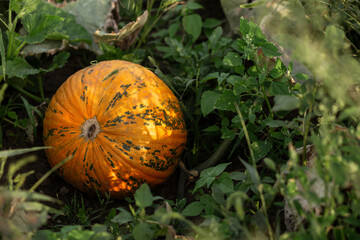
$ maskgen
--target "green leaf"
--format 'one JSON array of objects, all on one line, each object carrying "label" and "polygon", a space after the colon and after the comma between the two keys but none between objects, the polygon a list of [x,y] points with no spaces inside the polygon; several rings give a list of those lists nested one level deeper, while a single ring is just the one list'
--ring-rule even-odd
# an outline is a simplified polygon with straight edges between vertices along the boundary
[{"label": "green leaf", "polygon": [[[40,70],[34,68],[30,65],[29,65],[25,59],[20,57],[17,57],[12,60],[7,61],[6,66],[6,71],[5,69],[6,74],[9,78],[16,77],[23,79],[24,79],[29,75],[39,74]],[[3,71],[1,68],[0,70],[0,75],[4,74],[3,73]]]},{"label": "green leaf", "polygon": [[200,80],[200,83],[203,83],[209,81],[207,80],[216,79],[219,77],[219,72],[212,72],[208,74]]},{"label": "green leaf", "polygon": [[261,44],[262,53],[263,52],[266,57],[276,57],[281,55],[278,51],[277,47],[274,44],[266,42],[267,43]]},{"label": "green leaf", "polygon": [[216,166],[208,168],[202,171],[200,175],[200,178],[207,177],[216,177],[220,175],[226,168],[227,166],[231,164],[232,163],[223,163]]},{"label": "green leaf", "polygon": [[[51,4],[41,1],[37,8],[37,12],[47,13],[46,14],[60,17],[64,19],[61,23],[54,27],[52,31],[47,34],[47,39],[61,40],[65,39],[71,41],[79,42],[82,41],[91,44],[92,42],[92,37],[86,29],[82,25],[78,24],[76,20],[74,15],[54,6]],[[93,6],[87,9],[94,9],[96,5],[91,5],[90,1],[88,1],[88,6]],[[99,14],[97,13],[92,16],[94,20]],[[70,7],[71,4],[66,4],[66,8]],[[97,2],[103,2],[102,0]]]},{"label": "green leaf", "polygon": [[25,29],[28,33],[28,35],[26,36],[20,37],[21,39],[27,43],[31,44],[43,42],[49,33],[53,32],[53,29],[64,21],[64,19],[58,16],[47,15],[43,13],[38,13],[40,14],[31,14],[27,15],[22,18],[22,23]]},{"label": "green leaf", "polygon": [[70,56],[70,53],[68,52],[62,51],[54,57],[53,61],[48,69],[40,69],[44,72],[50,72],[54,71],[54,70],[62,67],[66,64],[67,60]]},{"label": "green leaf", "polygon": [[198,38],[200,36],[203,23],[202,22],[201,16],[198,14],[190,14],[192,15],[187,15],[183,17],[182,22],[185,32],[192,36],[192,42],[195,42]]},{"label": "green leaf", "polygon": [[221,25],[222,21],[219,20],[214,18],[206,18],[203,24],[203,27],[206,28],[213,28],[218,26]]},{"label": "green leaf", "polygon": [[198,216],[204,209],[204,205],[199,201],[194,201],[185,207],[181,214],[181,215],[185,216],[189,216],[193,217],[194,216]]},{"label": "green leaf", "polygon": [[275,128],[280,127],[286,126],[287,124],[287,122],[282,120],[274,120],[267,122],[266,125],[267,126]]},{"label": "green leaf", "polygon": [[240,98],[240,96],[235,95],[233,91],[233,90],[228,89],[224,89],[222,93],[217,99],[216,104],[215,102],[215,107],[220,110],[232,111],[236,111],[235,110],[234,102],[237,102]]},{"label": "green leaf", "polygon": [[180,24],[178,21],[170,25],[168,29],[169,37],[173,38],[178,30],[180,26]]},{"label": "green leaf", "polygon": [[201,97],[201,103],[200,101],[201,106],[201,110],[204,116],[208,115],[211,112],[215,109],[215,104],[217,100],[220,95],[221,94],[211,91],[204,91]]},{"label": "green leaf", "polygon": [[255,160],[256,162],[261,159],[265,157],[267,153],[271,150],[272,146],[272,144],[268,141],[255,141],[257,142],[253,142],[251,145],[253,149]]},{"label": "green leaf", "polygon": [[230,52],[224,57],[223,61],[224,65],[232,67],[234,67],[242,65],[242,59],[240,55],[238,53],[234,52]]},{"label": "green leaf", "polygon": [[189,2],[185,5],[185,8],[192,10],[202,9],[203,7],[202,5],[193,1]]},{"label": "green leaf", "polygon": [[275,95],[285,95],[290,94],[289,91],[289,84],[285,82],[271,82],[269,89],[269,91],[272,96]]},{"label": "green leaf", "polygon": [[120,208],[116,208],[120,211],[115,217],[111,219],[111,222],[118,223],[120,225],[130,222],[134,220],[134,218],[131,213],[124,209],[124,208],[118,207]]},{"label": "green leaf", "polygon": [[220,129],[218,126],[214,125],[211,126],[206,128],[201,131],[208,132],[219,131]]},{"label": "green leaf", "polygon": [[241,17],[240,22],[240,33],[241,33],[243,37],[247,35],[249,33],[250,27],[247,21],[244,17]]},{"label": "green leaf", "polygon": [[300,101],[296,96],[284,95],[276,95],[274,99],[275,103],[275,104],[272,109],[272,111],[290,111],[296,109],[300,106]]},{"label": "green leaf", "polygon": [[144,182],[136,191],[134,195],[136,205],[143,208],[151,206],[153,202],[153,196],[148,185],[145,183]]},{"label": "green leaf", "polygon": [[143,222],[141,222],[137,224],[132,231],[132,234],[135,240],[153,239],[154,231],[151,227],[150,224]]}]

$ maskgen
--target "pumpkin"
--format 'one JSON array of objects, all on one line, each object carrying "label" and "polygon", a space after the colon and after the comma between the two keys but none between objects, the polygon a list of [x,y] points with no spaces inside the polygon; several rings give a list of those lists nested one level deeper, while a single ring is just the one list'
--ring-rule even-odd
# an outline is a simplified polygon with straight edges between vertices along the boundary
[{"label": "pumpkin", "polygon": [[180,105],[178,100],[168,86],[151,71],[137,64],[119,60],[101,62],[78,71],[67,79],[57,91],[51,100],[45,114],[43,125],[44,129],[43,133],[44,145],[53,147],[45,150],[49,163],[52,167],[71,155],[68,161],[58,169],[58,174],[69,183],[80,190],[86,192],[109,192],[111,197],[122,198],[129,195],[145,182],[151,186],[165,182],[176,168],[185,146],[187,133]]}]

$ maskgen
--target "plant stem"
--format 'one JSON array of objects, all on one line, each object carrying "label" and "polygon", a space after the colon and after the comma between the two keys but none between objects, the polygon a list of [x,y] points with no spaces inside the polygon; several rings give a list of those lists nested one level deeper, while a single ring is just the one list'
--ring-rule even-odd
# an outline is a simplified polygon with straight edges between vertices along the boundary
[{"label": "plant stem", "polygon": [[14,88],[18,91],[22,93],[28,97],[40,103],[44,101],[44,99],[42,98],[40,98],[31,93],[20,87],[19,87],[16,85],[12,83],[10,82],[12,81],[8,81],[8,84]]},{"label": "plant stem", "polygon": [[[199,172],[199,175],[201,171],[205,169],[213,166],[220,161],[220,160],[230,145],[231,145],[232,141],[231,139],[225,139],[220,145],[214,153],[204,162],[199,165],[200,166],[195,167],[195,170]],[[181,200],[184,196],[186,182],[188,178],[189,174],[181,169],[178,184],[177,198]]]},{"label": "plant stem", "polygon": [[57,164],[42,176],[29,190],[29,192],[33,192],[41,183],[55,171],[64,164],[68,161],[73,158],[73,155],[70,155],[63,160]]},{"label": "plant stem", "polygon": [[3,118],[3,120],[15,126],[16,127],[17,127],[23,130],[26,130],[26,128],[20,125],[15,123],[16,122],[9,120],[11,119]]},{"label": "plant stem", "polygon": [[237,103],[235,101],[234,103],[235,107],[241,122],[241,124],[243,128],[244,134],[249,148],[250,154],[252,161],[254,167],[256,168],[256,165],[255,158],[251,144],[250,138],[248,133],[247,130],[242,114]]}]

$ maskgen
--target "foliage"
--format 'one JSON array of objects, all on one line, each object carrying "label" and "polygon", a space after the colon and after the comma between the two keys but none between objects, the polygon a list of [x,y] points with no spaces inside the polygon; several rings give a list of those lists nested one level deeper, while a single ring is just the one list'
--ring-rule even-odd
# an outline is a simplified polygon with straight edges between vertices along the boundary
[{"label": "foliage", "polygon": [[[360,68],[358,60],[359,38],[359,25],[358,21],[359,5],[357,1],[319,1],[315,0],[299,1],[272,1],[274,8],[267,9],[262,3],[270,1],[257,1],[241,7],[254,7],[259,16],[277,16],[270,21],[272,37],[281,48],[268,41],[256,23],[241,18],[236,37],[230,37],[222,27],[223,22],[205,14],[208,9],[198,1],[148,1],[144,5],[142,1],[119,1],[128,14],[118,27],[139,16],[146,8],[150,13],[151,19],[140,34],[137,43],[127,50],[120,50],[114,46],[102,44],[103,56],[98,56],[98,60],[121,59],[133,61],[154,68],[155,73],[166,82],[182,102],[189,133],[187,151],[184,157],[178,186],[180,198],[169,200],[153,195],[148,185],[143,184],[127,202],[126,206],[107,209],[109,200],[100,198],[100,209],[90,209],[76,196],[62,208],[68,214],[69,226],[56,226],[58,231],[47,229],[40,230],[34,235],[34,239],[89,238],[156,239],[160,238],[173,239],[182,237],[203,239],[358,239],[360,222],[359,201],[360,197],[359,180],[359,100],[358,79]],[[283,47],[292,52],[292,59],[303,64],[309,69],[309,73],[292,74],[294,66],[285,64],[280,60]],[[4,115],[15,124],[25,126],[26,122],[16,115],[15,105],[8,105],[14,107]],[[7,38],[3,33],[4,42],[0,39],[0,51],[4,63]],[[21,71],[10,77],[21,77],[30,73]],[[101,223],[97,215],[106,218]],[[7,70],[2,63],[2,71]]]}]

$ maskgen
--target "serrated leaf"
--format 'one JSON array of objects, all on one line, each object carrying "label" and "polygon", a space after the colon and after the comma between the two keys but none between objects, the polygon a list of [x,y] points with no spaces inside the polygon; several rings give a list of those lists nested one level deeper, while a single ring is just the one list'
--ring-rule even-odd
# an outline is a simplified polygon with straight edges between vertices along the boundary
[{"label": "serrated leaf", "polygon": [[289,91],[289,84],[285,82],[271,82],[269,89],[270,94],[273,95],[285,95],[290,94]]},{"label": "serrated leaf", "polygon": [[[34,68],[29,64],[27,62],[24,58],[18,57],[17,57],[12,60],[7,61],[6,64],[6,74],[9,78],[16,77],[23,79],[30,75],[38,74],[41,71],[35,68]],[[0,75],[4,74],[3,73],[3,69],[1,67],[0,69]]]},{"label": "serrated leaf", "polygon": [[201,105],[201,110],[204,116],[208,115],[211,112],[215,109],[215,104],[220,94],[212,91],[206,91],[202,94],[200,103]]},{"label": "serrated leaf", "polygon": [[55,27],[60,24],[64,21],[64,19],[58,16],[49,15],[41,13],[36,13],[38,14],[29,14],[23,17],[22,19],[22,23],[24,27],[28,34],[28,35],[20,37],[21,39],[22,40],[29,44],[39,43],[43,41],[47,37],[50,32],[52,32]]},{"label": "serrated leaf", "polygon": [[247,20],[243,17],[241,17],[240,22],[240,33],[241,33],[243,37],[247,35],[245,34],[248,34],[250,29],[250,27]]},{"label": "serrated leaf", "polygon": [[296,109],[300,106],[300,101],[296,96],[286,95],[276,95],[274,99],[275,103],[275,104],[272,109],[272,111],[290,111]]},{"label": "serrated leaf", "polygon": [[182,22],[185,32],[192,36],[192,42],[194,42],[197,40],[201,33],[203,23],[202,22],[201,16],[198,14],[190,14],[192,15],[187,15],[183,17]]},{"label": "serrated leaf", "polygon": [[235,110],[234,102],[237,102],[240,98],[239,96],[235,95],[233,91],[229,89],[224,89],[222,93],[217,99],[216,104],[215,102],[215,107],[220,110],[232,111],[236,111]]},{"label": "serrated leaf", "polygon": [[266,43],[261,45],[262,52],[263,52],[265,56],[270,58],[272,57],[276,57],[281,55],[278,51],[277,47],[274,44],[270,43]]},{"label": "serrated leaf", "polygon": [[144,183],[137,189],[134,195],[135,203],[138,206],[143,208],[151,206],[153,202],[153,196],[148,185],[145,183]]},{"label": "serrated leaf", "polygon": [[199,201],[194,201],[185,207],[181,214],[181,215],[186,216],[198,216],[204,209],[204,205]]},{"label": "serrated leaf", "polygon": [[240,55],[238,53],[234,52],[230,52],[224,57],[223,61],[224,65],[232,67],[234,67],[242,65],[242,59]]},{"label": "serrated leaf", "polygon": [[[65,39],[71,41],[80,42],[78,41],[83,41],[89,44],[93,43],[92,42],[92,36],[89,34],[95,32],[88,32],[82,25],[78,24],[76,20],[74,15],[61,9],[56,7],[51,4],[41,1],[37,8],[37,12],[41,12],[45,13],[49,15],[58,16],[65,20],[60,24],[54,27],[52,31],[48,33],[47,37],[48,39],[59,40]],[[90,0],[88,2],[88,4],[93,7],[91,9],[97,5],[91,5]],[[91,16],[94,18],[97,14]],[[67,4],[66,6],[71,5]],[[98,1],[101,2],[103,1]]]}]

